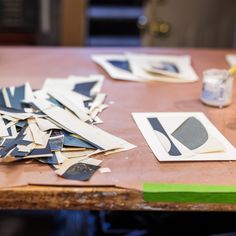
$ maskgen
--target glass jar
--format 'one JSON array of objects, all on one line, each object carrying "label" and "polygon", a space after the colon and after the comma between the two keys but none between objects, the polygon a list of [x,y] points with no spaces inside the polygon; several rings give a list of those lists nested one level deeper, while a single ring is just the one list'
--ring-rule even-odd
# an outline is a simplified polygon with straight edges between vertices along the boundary
[{"label": "glass jar", "polygon": [[229,75],[228,70],[210,69],[203,72],[202,90],[201,93],[201,101],[204,103],[212,106],[216,106],[221,107],[229,105],[232,101],[233,83],[233,77]]}]

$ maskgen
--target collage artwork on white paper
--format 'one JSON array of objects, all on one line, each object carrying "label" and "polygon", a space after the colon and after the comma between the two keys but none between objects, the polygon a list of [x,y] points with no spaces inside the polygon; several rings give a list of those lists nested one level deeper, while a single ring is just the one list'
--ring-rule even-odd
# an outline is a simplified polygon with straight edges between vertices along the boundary
[{"label": "collage artwork on white paper", "polygon": [[92,60],[103,68],[113,79],[144,82],[153,81],[158,81],[174,83],[179,83],[194,82],[198,80],[198,77],[196,73],[191,64],[191,57],[188,55],[182,55],[178,56],[174,55],[144,54],[128,53],[123,54],[100,54],[92,55]]},{"label": "collage artwork on white paper", "polygon": [[134,119],[137,125],[157,159],[160,161],[203,161],[236,160],[236,150],[233,146],[206,117],[203,113],[197,112],[189,112],[169,113],[162,112],[164,113],[132,113]]}]

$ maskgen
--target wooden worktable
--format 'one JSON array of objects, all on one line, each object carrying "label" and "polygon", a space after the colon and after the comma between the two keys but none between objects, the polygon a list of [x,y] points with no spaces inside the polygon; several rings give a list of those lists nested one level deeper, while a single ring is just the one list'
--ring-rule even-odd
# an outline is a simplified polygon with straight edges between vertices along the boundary
[{"label": "wooden worktable", "polygon": [[[142,48],[130,49],[98,48],[94,49],[70,48],[22,48],[14,47],[8,48],[0,47],[0,87],[24,84],[28,80],[34,88],[40,88],[45,78],[50,77],[65,77],[71,75],[85,75],[101,73],[105,75],[104,91],[108,94],[108,100],[114,101],[114,106],[110,106],[101,116],[104,121],[104,128],[138,146],[134,151],[108,157],[106,164],[113,166],[110,178],[114,176],[118,187],[105,186],[101,187],[87,186],[32,186],[10,187],[0,189],[0,208],[7,209],[79,209],[102,210],[106,209],[113,210],[147,210],[200,211],[236,211],[236,204],[186,204],[164,203],[148,203],[143,200],[143,195],[139,187],[143,183],[134,182],[133,172],[134,176],[140,173],[141,178],[151,181],[150,176],[146,175],[145,163],[152,165],[152,171],[153,181],[188,183],[219,184],[228,185],[236,185],[236,162],[173,163],[168,164],[157,161],[140,133],[131,118],[130,112],[185,111],[204,111],[210,119],[236,147],[236,108],[236,101],[230,106],[221,110],[202,105],[199,99],[201,81],[190,84],[146,83],[138,83],[112,80],[104,71],[90,60],[90,55],[96,53],[121,53],[125,51],[158,53],[165,54],[191,54],[193,61],[193,65],[201,78],[202,70],[210,68],[229,68],[224,58],[227,53],[236,53],[236,51],[224,50],[178,49],[166,49]],[[125,163],[122,157],[128,157],[129,172],[119,173]],[[121,119],[123,111],[125,113],[124,120],[121,125],[117,127],[118,121],[112,116],[120,116],[116,119]],[[127,175],[127,184],[123,179]],[[141,174],[140,168],[143,164],[143,168]],[[34,179],[31,183],[38,183]],[[127,186],[131,188],[118,188]],[[100,184],[94,180],[98,186]]]}]

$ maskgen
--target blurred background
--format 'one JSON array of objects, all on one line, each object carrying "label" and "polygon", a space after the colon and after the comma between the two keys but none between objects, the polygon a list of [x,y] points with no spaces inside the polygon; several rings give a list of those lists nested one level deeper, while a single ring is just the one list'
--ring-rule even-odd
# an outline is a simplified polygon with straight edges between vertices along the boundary
[{"label": "blurred background", "polygon": [[235,15],[236,4],[236,0],[154,0],[45,0],[0,0],[0,45],[32,45],[71,46],[137,46],[194,47],[236,48],[236,13]]}]

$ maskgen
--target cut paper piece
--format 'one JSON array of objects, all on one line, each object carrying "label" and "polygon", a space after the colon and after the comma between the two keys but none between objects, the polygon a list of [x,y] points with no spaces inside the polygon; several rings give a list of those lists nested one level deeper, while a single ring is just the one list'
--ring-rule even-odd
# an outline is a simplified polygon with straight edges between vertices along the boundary
[{"label": "cut paper piece", "polygon": [[88,82],[80,83],[75,85],[74,90],[75,91],[79,93],[88,97],[92,97],[91,96],[90,92],[95,85],[96,83],[96,81],[91,81],[93,82]]},{"label": "cut paper piece", "polygon": [[193,150],[200,147],[201,146],[208,140],[208,134],[206,128],[202,125],[200,121],[193,117],[190,117],[182,123],[172,134],[172,136],[173,136],[184,145],[191,150]]},{"label": "cut paper piece", "polygon": [[90,150],[86,149],[88,150],[76,151],[63,151],[63,156],[65,156],[67,158],[76,158],[85,157],[96,153],[95,152],[94,150]]},{"label": "cut paper piece", "polygon": [[110,168],[104,167],[106,168],[100,168],[99,171],[101,173],[110,173],[111,172]]},{"label": "cut paper piece", "polygon": [[2,90],[2,94],[4,99],[5,106],[9,108],[10,106],[11,108],[11,105],[8,94],[8,89],[7,88],[3,88]]},{"label": "cut paper piece", "polygon": [[97,147],[95,146],[94,146],[84,140],[81,139],[74,136],[73,136],[67,132],[63,131],[64,137],[64,144],[65,146],[74,147],[78,147],[91,149],[95,149]]},{"label": "cut paper piece", "polygon": [[94,122],[99,123],[103,123],[97,115],[103,111],[104,109],[108,108],[108,105],[104,104],[102,104],[92,110],[89,115],[90,115],[90,116],[93,121],[94,124]]},{"label": "cut paper piece", "polygon": [[98,94],[95,98],[91,107],[90,106],[90,111],[89,111],[90,113],[95,109],[101,106],[102,105],[106,98],[106,94],[102,93]]},{"label": "cut paper piece", "polygon": [[79,117],[82,121],[86,121],[90,120],[90,117],[86,114],[84,110],[81,109],[81,107],[77,106],[76,103],[77,100],[74,100],[74,96],[71,100],[70,97],[70,92],[66,93],[66,94],[58,92],[57,90],[50,90],[47,92],[59,102],[70,110]]},{"label": "cut paper piece", "polygon": [[226,60],[230,66],[231,67],[235,65],[236,65],[236,54],[230,54],[226,55]]},{"label": "cut paper piece", "polygon": [[54,152],[53,155],[50,157],[45,157],[36,159],[39,161],[39,162],[51,165],[58,165],[58,163],[59,165],[58,160]]},{"label": "cut paper piece", "polygon": [[54,153],[57,160],[58,165],[59,164],[63,164],[67,159],[60,151],[55,151]]},{"label": "cut paper piece", "polygon": [[2,115],[2,119],[15,122],[19,120],[20,119],[17,119],[7,115]]},{"label": "cut paper piece", "polygon": [[55,151],[59,151],[63,149],[63,147],[64,135],[60,132],[54,132],[56,131],[52,132],[51,137],[49,139],[49,145],[52,152]]},{"label": "cut paper piece", "polygon": [[80,162],[83,163],[97,166],[101,164],[103,162],[100,160],[96,159],[89,157],[91,158],[86,158],[81,160]]},{"label": "cut paper piece", "polygon": [[[8,122],[5,126],[6,129],[10,128],[12,126],[16,126],[16,122]],[[8,134],[8,136],[9,136],[9,135]]]},{"label": "cut paper piece", "polygon": [[44,148],[38,148],[33,150],[27,157],[27,158],[31,158],[46,157],[51,157],[53,155],[50,148],[49,144]]},{"label": "cut paper piece", "polygon": [[126,71],[131,72],[132,72],[130,68],[128,60],[107,60],[107,62],[113,65],[113,66]]},{"label": "cut paper piece", "polygon": [[50,89],[60,89],[73,91],[77,85],[81,84],[85,84],[89,83],[90,85],[92,84],[94,85],[89,87],[86,84],[86,88],[82,86],[81,89],[83,92],[89,94],[89,96],[86,96],[80,93],[84,98],[84,100],[89,100],[94,96],[101,91],[102,86],[104,78],[104,76],[100,75],[90,75],[89,77],[73,76],[69,76],[66,80],[62,78],[60,79],[54,79],[48,78],[43,85],[42,90],[46,91]]},{"label": "cut paper piece", "polygon": [[[153,129],[154,130],[158,132],[155,132],[162,142],[164,147],[168,147],[167,150],[168,153],[172,156],[177,156],[181,155],[181,153],[177,148],[170,138],[167,134],[166,132],[157,118],[148,118],[148,120]],[[167,144],[164,143],[168,142],[167,143]],[[164,139],[163,137],[164,135]]]},{"label": "cut paper piece", "polygon": [[10,111],[12,110],[0,107],[0,114],[9,116],[14,118],[17,119],[23,120],[34,116],[32,115],[34,114],[22,112],[17,112],[14,110]]},{"label": "cut paper piece", "polygon": [[35,144],[33,143],[31,143],[27,145],[17,145],[18,150],[21,152],[28,152],[28,153],[32,151],[35,147]]},{"label": "cut paper piece", "polygon": [[[203,113],[197,112],[166,112],[168,113],[162,112],[164,113],[134,113],[132,114],[135,121],[147,142],[156,157],[160,161],[216,161],[236,160],[236,150],[222,134],[217,129],[207,118]],[[178,141],[175,137],[171,135],[178,128],[189,118],[193,117],[199,121],[203,125],[207,132],[208,138],[206,142],[198,148],[191,150]],[[181,156],[170,156],[157,136],[149,122],[147,118],[153,118],[156,117],[159,121],[166,132],[178,149],[182,154]],[[196,134],[192,134],[193,136]]]},{"label": "cut paper piece", "polygon": [[34,120],[36,119],[28,119],[28,124],[33,137],[35,143],[41,145],[43,144],[43,137],[44,133],[41,131],[37,125],[36,121]]},{"label": "cut paper piece", "polygon": [[76,180],[85,181],[89,180],[99,167],[99,165],[101,162],[102,161],[91,158],[82,158],[78,160],[70,159],[65,161],[59,169],[55,171],[56,173],[57,174],[65,178],[70,179]]},{"label": "cut paper piece", "polygon": [[3,88],[2,93],[3,91],[3,95],[5,102],[6,106],[12,108],[18,109],[22,109],[22,101],[25,99],[32,99],[33,97],[32,89],[31,88],[29,84],[30,83],[27,83],[21,86],[17,87],[15,87]]},{"label": "cut paper piece", "polygon": [[3,119],[0,117],[0,137],[4,137],[9,136],[9,134],[7,130],[8,127],[6,125]]},{"label": "cut paper piece", "polygon": [[36,122],[38,126],[41,131],[46,131],[54,129],[61,129],[53,123],[47,119],[41,118],[36,118]]},{"label": "cut paper piece", "polygon": [[5,107],[6,106],[3,95],[3,91],[1,89],[0,92],[0,106]]},{"label": "cut paper piece", "polygon": [[49,146],[49,140],[51,132],[51,131],[47,132],[46,134],[46,132],[42,134],[42,140],[43,142],[41,146],[41,144],[37,144],[35,143],[37,149],[41,149],[39,148],[43,149],[47,147],[48,144]]},{"label": "cut paper piece", "polygon": [[6,138],[2,139],[1,137],[0,141],[1,139],[1,147],[7,147],[14,139],[12,136],[11,138]]},{"label": "cut paper piece", "polygon": [[199,204],[208,203],[213,203],[218,204],[216,203],[227,204],[236,204],[236,186],[207,185],[187,184],[179,184],[157,183],[144,183],[143,188],[144,200],[148,202],[166,202],[173,203],[171,202],[180,203],[201,203]]},{"label": "cut paper piece", "polygon": [[25,120],[21,121],[17,121],[16,125],[15,123],[16,127],[24,128],[22,127],[26,126],[27,122],[28,121],[23,121]]},{"label": "cut paper piece", "polygon": [[14,125],[10,127],[9,127],[8,131],[10,128],[10,133],[12,137],[16,137],[17,135],[17,131],[15,125]]},{"label": "cut paper piece", "polygon": [[61,127],[66,129],[67,131],[75,133],[92,142],[99,146],[102,150],[103,149],[107,150],[117,148],[122,148],[126,150],[136,147],[132,145],[125,141],[106,132],[96,127],[94,127],[85,123],[80,120],[75,116],[73,116],[66,111],[61,108],[55,106],[51,103],[45,100],[39,99],[38,98],[34,100],[35,105],[40,108],[40,110],[61,125]]},{"label": "cut paper piece", "polygon": [[87,96],[83,95],[86,97],[95,97],[101,90],[103,84],[104,78],[104,76],[102,75],[90,75],[89,77],[83,78],[85,77],[74,76],[70,76],[68,77],[68,81],[72,81],[76,83],[77,84],[92,82],[96,82],[93,87],[92,85],[89,94],[91,96]]},{"label": "cut paper piece", "polygon": [[86,150],[86,148],[70,147],[63,147],[61,150],[61,151],[66,152],[68,152],[69,150],[69,152],[82,151]]},{"label": "cut paper piece", "polygon": [[[67,96],[71,101],[73,101],[78,108],[85,113],[87,113],[87,108],[85,106],[84,101],[91,101],[90,97],[89,99],[85,99],[85,97],[80,94],[73,91],[68,91]],[[58,90],[61,92],[64,92],[62,91]]]},{"label": "cut paper piece", "polygon": [[[94,122],[93,123],[94,125],[99,124],[103,124],[104,122],[97,116],[94,118],[93,118]],[[93,114],[92,112],[91,117],[93,117]],[[99,110],[99,112],[100,112],[100,111]]]},{"label": "cut paper piece", "polygon": [[17,135],[14,139],[8,139],[6,145],[4,145],[2,149],[0,151],[0,156],[5,158],[7,155],[11,155],[10,154],[15,148],[18,144],[23,145],[27,145],[31,142],[28,142],[23,140],[24,136],[25,135],[23,135],[26,128],[24,127]]},{"label": "cut paper piece", "polygon": [[[10,154],[13,158],[14,156],[16,160],[20,160],[22,158],[27,156],[31,151],[31,150],[35,147],[30,144],[32,143],[28,143],[28,146],[27,144],[25,145],[17,145],[10,153]],[[6,156],[5,161],[7,158]]]},{"label": "cut paper piece", "polygon": [[99,166],[89,165],[91,164],[80,163],[76,163],[68,168],[61,176],[67,179],[76,180],[84,181],[88,181],[91,177],[99,168]]}]

